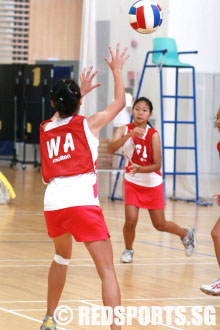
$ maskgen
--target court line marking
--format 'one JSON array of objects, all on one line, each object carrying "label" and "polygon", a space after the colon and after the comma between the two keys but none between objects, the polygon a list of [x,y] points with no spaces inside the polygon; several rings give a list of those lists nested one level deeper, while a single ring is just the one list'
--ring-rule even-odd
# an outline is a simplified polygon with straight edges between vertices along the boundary
[{"label": "court line marking", "polygon": [[[202,296],[204,297],[170,297],[154,298],[156,297],[150,298],[121,298],[121,301],[161,301],[190,300],[190,301],[195,300],[216,300],[216,297],[207,295]],[[0,301],[0,304],[15,304],[20,303],[18,304],[28,303],[26,304],[35,303],[41,303],[39,304],[45,303],[46,305],[47,301],[45,300],[15,300],[13,301]],[[71,299],[67,300],[63,299],[59,301],[61,302],[59,303],[73,303],[78,302],[80,303],[84,301],[91,302],[102,302],[102,299],[88,299],[84,300],[80,299]]]},{"label": "court line marking", "polygon": [[[44,308],[36,308],[34,309],[9,309],[9,311],[18,312],[27,312],[34,311],[32,312],[37,311],[37,312],[40,311],[47,311],[47,308],[42,309]],[[78,311],[80,309],[76,308],[70,308],[74,311]]]},{"label": "court line marking", "polygon": [[[50,241],[0,241],[0,244],[53,244],[52,240]],[[136,243],[138,243],[155,246],[157,247],[164,248],[172,250],[184,252],[184,249],[176,248],[177,247],[168,246],[152,242],[150,242],[143,240],[137,240]],[[213,257],[215,255],[210,254],[202,253],[196,251],[195,250],[194,255],[198,255],[207,256]],[[122,242],[122,240],[117,240],[115,239],[111,241],[114,242]]]},{"label": "court line marking", "polygon": [[[196,257],[192,256],[193,257],[149,257],[139,258],[135,258],[135,260],[176,260],[174,259],[181,260],[189,260],[189,259],[190,258],[190,260],[195,260],[207,259],[211,259],[216,258],[215,256],[199,257],[200,256]],[[54,259],[50,258],[52,259],[0,259],[0,262],[15,262],[13,261],[21,262],[25,262],[34,261],[43,262],[47,261],[50,262]],[[72,258],[71,261],[91,261],[93,262],[92,258]],[[114,260],[117,259],[115,256]]]},{"label": "court line marking", "polygon": [[[22,314],[14,311],[10,310],[0,307],[0,311],[1,310],[8,313],[18,316],[23,318],[28,319],[32,321],[39,322],[37,323],[42,323],[42,320],[39,320],[35,318],[28,316]],[[68,330],[68,329],[58,326],[56,327],[59,329],[64,330]]]},{"label": "court line marking", "polygon": [[[198,263],[188,262],[190,263],[185,262],[187,263],[180,262],[182,263],[127,263],[129,264],[123,263],[114,263],[114,266],[121,266],[125,267],[132,266],[159,266],[164,265],[162,266],[178,265],[182,265],[180,266],[187,265],[214,265],[218,264],[216,262]],[[0,265],[0,268],[15,267],[25,267],[29,268],[34,267],[48,267],[52,264],[35,264],[31,265],[27,264],[6,265],[4,264],[5,265]],[[70,265],[67,267],[95,267],[95,264],[77,264],[75,265]]]}]

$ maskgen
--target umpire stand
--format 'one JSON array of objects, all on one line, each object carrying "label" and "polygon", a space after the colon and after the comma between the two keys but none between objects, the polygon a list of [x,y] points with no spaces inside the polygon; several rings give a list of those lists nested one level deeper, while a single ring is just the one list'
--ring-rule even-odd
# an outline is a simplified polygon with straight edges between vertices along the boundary
[{"label": "umpire stand", "polygon": [[[198,164],[198,151],[197,130],[196,107],[196,84],[195,67],[186,63],[182,63],[179,59],[179,54],[197,54],[197,51],[178,52],[175,39],[169,38],[156,38],[153,40],[154,50],[147,53],[137,93],[137,98],[139,97],[146,68],[152,68],[156,67],[159,68],[160,76],[160,89],[161,111],[161,122],[162,144],[163,173],[165,192],[166,190],[166,175],[173,175],[173,194],[171,199],[176,200],[183,200],[189,202],[194,202],[200,205],[208,206],[213,204],[200,200],[199,191]],[[195,176],[196,195],[196,199],[185,199],[176,196],[176,180],[178,175],[184,176],[186,175]],[[195,157],[195,171],[189,172],[177,172],[177,150],[193,150]],[[193,95],[186,96],[182,95],[179,95],[179,69],[192,69]],[[194,137],[194,146],[177,146],[177,137],[178,125],[193,125]],[[163,89],[163,68],[175,68],[175,95],[165,95]],[[178,103],[179,99],[193,100],[193,121],[188,121],[178,120]],[[164,99],[175,99],[175,116],[174,120],[165,120],[164,111]],[[165,145],[164,133],[166,124],[174,124],[174,146],[169,146]],[[170,149],[174,151],[173,173],[166,171],[165,156],[165,151]],[[152,62],[155,64],[148,64],[148,60],[151,53],[153,55]]]}]

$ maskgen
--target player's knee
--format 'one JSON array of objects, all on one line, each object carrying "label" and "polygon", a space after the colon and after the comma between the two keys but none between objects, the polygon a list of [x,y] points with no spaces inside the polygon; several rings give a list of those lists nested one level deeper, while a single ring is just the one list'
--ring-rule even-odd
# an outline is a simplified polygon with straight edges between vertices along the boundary
[{"label": "player's knee", "polygon": [[115,277],[115,273],[114,269],[113,262],[108,262],[110,263],[105,263],[98,272],[99,275],[101,280],[109,279],[109,280],[113,277]]},{"label": "player's knee", "polygon": [[124,227],[126,229],[130,231],[131,231],[135,230],[137,222],[135,221],[126,221]]},{"label": "player's knee", "polygon": [[54,261],[58,264],[62,265],[67,266],[69,265],[70,259],[65,258],[58,254],[56,254],[54,258]]},{"label": "player's knee", "polygon": [[166,222],[164,221],[162,222],[155,223],[153,224],[155,228],[156,229],[159,231],[163,231],[161,232],[165,231],[166,227]]},{"label": "player's knee", "polygon": [[68,247],[64,247],[66,246],[59,248],[55,247],[55,254],[60,256],[66,259],[71,259],[72,253],[72,246]]}]

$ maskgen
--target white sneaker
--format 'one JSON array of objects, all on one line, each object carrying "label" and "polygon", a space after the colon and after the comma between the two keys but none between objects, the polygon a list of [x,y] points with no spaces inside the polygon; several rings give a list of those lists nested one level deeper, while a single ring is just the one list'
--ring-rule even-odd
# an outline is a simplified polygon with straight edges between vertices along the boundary
[{"label": "white sneaker", "polygon": [[194,236],[195,229],[194,228],[190,226],[189,228],[184,228],[185,231],[187,231],[187,235],[183,238],[185,239],[181,239],[185,249],[185,253],[187,257],[192,256],[193,253],[196,245],[196,242]]},{"label": "white sneaker", "polygon": [[202,285],[200,288],[201,291],[209,295],[215,296],[219,296],[220,294],[220,279],[219,279],[213,283],[209,285]]},{"label": "white sneaker", "polygon": [[120,261],[123,263],[130,263],[134,260],[133,259],[134,250],[131,250],[125,249],[121,257]]}]

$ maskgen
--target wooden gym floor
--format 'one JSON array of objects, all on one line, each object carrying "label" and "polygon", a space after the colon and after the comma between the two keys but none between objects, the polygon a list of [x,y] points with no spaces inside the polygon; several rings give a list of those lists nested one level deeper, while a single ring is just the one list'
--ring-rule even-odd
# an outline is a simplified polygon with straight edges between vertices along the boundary
[{"label": "wooden gym floor", "polygon": [[[219,209],[217,205],[210,207],[198,206],[192,203],[167,201],[166,218],[172,220],[183,226],[190,224],[196,227],[197,248],[193,257],[186,258],[178,237],[156,231],[152,226],[148,214],[141,209],[135,244],[135,256],[133,264],[122,264],[118,261],[124,248],[122,234],[124,215],[123,202],[119,201],[112,202],[106,197],[101,197],[101,203],[112,238],[115,266],[121,290],[123,306],[185,306],[187,311],[187,318],[191,319],[190,306],[214,306],[216,310],[216,325],[209,326],[177,325],[173,321],[172,325],[142,326],[135,320],[133,326],[125,326],[121,329],[140,329],[144,328],[153,329],[220,329],[220,305],[219,298],[206,295],[199,290],[200,284],[207,284],[219,278],[219,271],[210,234],[211,229],[219,217]],[[24,172],[19,166],[11,169],[6,166],[1,166],[1,170],[8,178],[13,185],[18,197],[8,205],[0,205],[0,330],[31,330],[38,329],[45,314],[46,308],[47,278],[49,266],[54,255],[53,244],[47,234],[43,213],[43,197],[45,186],[41,183],[41,174],[30,165]],[[68,272],[67,281],[60,304],[69,306],[76,314],[78,306],[91,306],[102,305],[99,280],[94,265],[82,243],[73,243],[73,255]],[[71,325],[59,327],[57,329],[109,329],[109,326],[79,326],[75,317]]]}]

